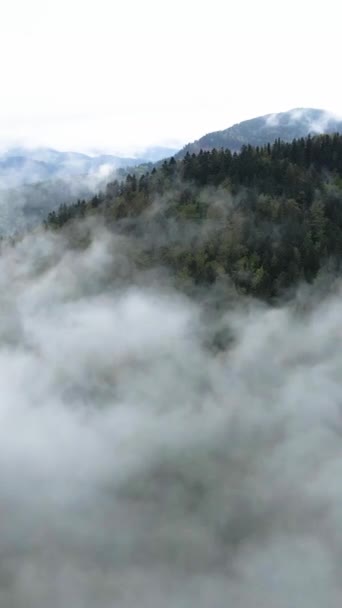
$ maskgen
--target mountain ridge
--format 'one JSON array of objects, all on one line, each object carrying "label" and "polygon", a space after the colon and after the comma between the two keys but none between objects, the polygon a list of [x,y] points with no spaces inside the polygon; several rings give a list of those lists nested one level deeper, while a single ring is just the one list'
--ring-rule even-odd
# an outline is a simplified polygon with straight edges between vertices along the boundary
[{"label": "mountain ridge", "polygon": [[313,108],[295,108],[288,111],[259,116],[234,124],[226,129],[208,133],[183,147],[174,157],[180,159],[184,157],[186,153],[198,153],[201,149],[208,152],[214,148],[226,148],[238,153],[243,145],[261,146],[273,142],[277,139],[287,142],[313,134],[342,132],[342,121],[326,110]]}]

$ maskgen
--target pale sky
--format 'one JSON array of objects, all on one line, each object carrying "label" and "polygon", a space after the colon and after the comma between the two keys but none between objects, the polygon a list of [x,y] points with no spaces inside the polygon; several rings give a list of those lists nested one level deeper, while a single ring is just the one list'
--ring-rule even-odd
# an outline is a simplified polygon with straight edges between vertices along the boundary
[{"label": "pale sky", "polygon": [[342,8],[337,0],[205,0],[1,0],[0,15],[0,147],[16,144],[42,145],[84,151],[132,152],[149,145],[182,145],[208,132],[226,128],[236,122],[262,114],[287,110],[296,107],[319,107],[342,115],[341,58],[341,28]]}]

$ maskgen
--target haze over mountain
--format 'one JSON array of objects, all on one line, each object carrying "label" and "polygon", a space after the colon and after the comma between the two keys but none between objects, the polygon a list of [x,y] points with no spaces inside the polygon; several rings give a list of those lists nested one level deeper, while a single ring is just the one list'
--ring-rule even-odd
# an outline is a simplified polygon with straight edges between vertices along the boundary
[{"label": "haze over mountain", "polygon": [[30,149],[29,148],[11,148],[0,156],[0,189],[17,187],[26,184],[31,184],[57,178],[67,179],[77,176],[93,176],[105,177],[119,168],[131,167],[146,162],[155,162],[171,154],[176,150],[170,148],[156,147],[146,149],[140,157],[124,157],[107,154],[100,154],[92,156],[77,152],[66,152],[48,148],[40,148]]},{"label": "haze over mountain", "polygon": [[33,227],[61,204],[74,202],[79,198],[89,198],[114,178],[119,169],[130,168],[152,162],[157,162],[164,158],[174,155],[176,159],[183,158],[187,152],[196,154],[201,149],[205,151],[223,148],[227,148],[234,152],[240,150],[242,145],[247,144],[260,146],[276,140],[291,141],[295,138],[304,137],[310,133],[328,133],[342,131],[342,122],[325,110],[299,108],[286,112],[269,114],[251,119],[232,126],[227,129],[209,134],[186,146],[176,154],[174,148],[158,146],[141,149],[139,156],[134,158],[98,153],[93,155],[76,152],[64,152],[49,148],[12,148],[0,156],[0,229],[1,234],[25,230]]},{"label": "haze over mountain", "polygon": [[172,148],[155,146],[141,150],[141,156],[135,158],[103,154],[90,155],[77,152],[66,152],[48,148],[12,148],[0,155],[0,235],[10,234],[14,232],[21,232],[34,227],[46,217],[48,213],[64,203],[71,203],[80,198],[88,198],[105,186],[107,182],[115,178],[119,169],[131,168],[142,163],[156,162],[176,151]]},{"label": "haze over mountain", "polygon": [[274,142],[278,138],[284,141],[291,141],[296,138],[305,137],[310,134],[342,132],[342,121],[325,110],[310,108],[296,108],[288,111],[261,116],[235,124],[227,129],[206,134],[198,140],[188,144],[177,154],[177,158],[182,158],[187,153],[197,153],[201,150],[206,151],[216,148],[227,148],[234,152],[239,151],[243,145],[249,144],[255,146],[259,146]]},{"label": "haze over mountain", "polygon": [[284,141],[291,141],[295,138],[305,137],[310,133],[325,133],[342,132],[342,121],[323,109],[298,108],[286,112],[270,114],[250,119],[234,125],[224,130],[207,134],[194,142],[188,144],[177,153],[174,148],[158,146],[147,148],[136,157],[127,157],[105,154],[88,155],[83,153],[59,151],[51,148],[36,148],[32,149],[19,147],[10,149],[0,156],[0,190],[56,179],[68,179],[78,177],[106,179],[117,169],[131,167],[148,162],[157,162],[162,159],[173,155],[177,158],[182,158],[187,153],[198,153],[201,149],[205,151],[215,148],[227,148],[234,152],[239,151],[244,144],[258,146],[273,142],[279,138]]}]

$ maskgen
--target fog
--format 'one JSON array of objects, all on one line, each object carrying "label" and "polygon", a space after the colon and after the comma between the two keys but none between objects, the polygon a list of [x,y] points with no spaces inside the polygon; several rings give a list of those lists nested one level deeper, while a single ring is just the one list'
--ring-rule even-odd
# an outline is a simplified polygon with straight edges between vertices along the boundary
[{"label": "fog", "polygon": [[95,171],[90,172],[85,175],[76,175],[50,179],[33,183],[14,183],[13,187],[0,187],[0,236],[6,236],[26,232],[41,225],[51,211],[57,210],[60,205],[74,203],[79,199],[88,199],[104,187],[109,179],[115,179],[116,171],[108,165],[102,165]]},{"label": "fog", "polygon": [[324,110],[301,108],[294,108],[288,113],[273,113],[266,116],[266,123],[268,126],[277,127],[281,125],[285,120],[288,126],[300,125],[305,125],[304,130],[309,134],[322,134],[328,132],[335,132],[337,129],[337,123],[341,122],[341,117],[340,113],[335,113]]},{"label": "fog", "polygon": [[[0,496],[1,514],[0,605],[5,608],[218,607],[259,608],[337,608],[341,603],[342,512],[341,451],[342,416],[341,287],[337,279],[329,293],[322,293],[322,284],[299,289],[293,301],[276,308],[232,295],[217,309],[208,292],[191,299],[175,290],[171,279],[162,271],[141,273],[135,268],[129,240],[97,228],[87,250],[71,248],[67,236],[38,232],[3,250],[0,259],[1,314],[0,321]],[[219,329],[230,336],[225,348],[214,349],[212,338]]]},{"label": "fog", "polygon": [[[0,155],[0,235],[5,236],[15,233],[21,233],[33,228],[42,223],[47,217],[49,212],[56,210],[61,204],[71,204],[80,199],[89,199],[117,177],[120,170],[124,171],[140,163],[143,159],[123,158],[111,155],[99,154],[91,156],[73,152],[66,152],[45,148],[17,148],[3,150]],[[156,156],[160,152],[157,147],[155,151]]]}]

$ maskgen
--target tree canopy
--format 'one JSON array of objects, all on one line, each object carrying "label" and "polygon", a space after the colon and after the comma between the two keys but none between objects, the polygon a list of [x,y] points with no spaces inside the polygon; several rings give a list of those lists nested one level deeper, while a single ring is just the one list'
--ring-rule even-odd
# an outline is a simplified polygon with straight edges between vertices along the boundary
[{"label": "tree canopy", "polygon": [[101,217],[110,230],[119,230],[134,236],[140,244],[142,257],[146,265],[165,265],[181,280],[204,285],[214,283],[219,276],[228,275],[239,291],[266,298],[275,297],[299,281],[312,281],[321,267],[330,259],[338,267],[340,263],[342,247],[342,135],[334,134],[297,139],[288,144],[279,140],[261,147],[243,146],[239,154],[222,149],[185,155],[183,160],[167,159],[149,172],[129,174],[123,181],[117,180],[108,184],[105,191],[87,201],[81,200],[71,205],[61,205],[57,211],[49,214],[45,224],[47,229],[59,229],[72,220],[90,216]]}]

